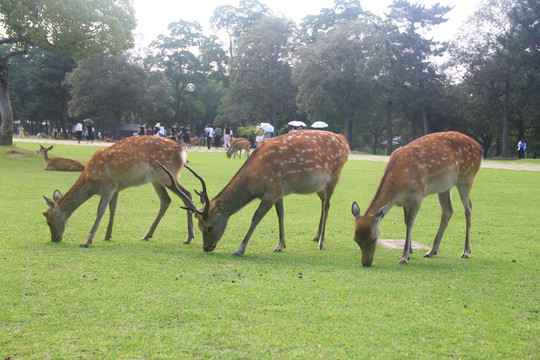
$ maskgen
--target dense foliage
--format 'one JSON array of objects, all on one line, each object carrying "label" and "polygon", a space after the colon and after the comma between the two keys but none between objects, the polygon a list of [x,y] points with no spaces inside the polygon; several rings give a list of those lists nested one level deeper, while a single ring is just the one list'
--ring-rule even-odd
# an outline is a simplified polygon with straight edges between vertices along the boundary
[{"label": "dense foliage", "polygon": [[[436,5],[427,7],[404,0],[393,0],[384,19],[364,11],[359,0],[334,0],[333,6],[307,17],[299,24],[273,15],[269,7],[256,0],[241,0],[237,6],[225,5],[216,8],[210,20],[217,35],[206,35],[199,23],[180,20],[169,25],[167,34],[159,35],[145,53],[105,51],[96,58],[75,65],[64,55],[51,54],[48,45],[29,41],[26,57],[11,56],[11,95],[16,120],[29,121],[32,128],[46,120],[50,127],[66,128],[77,119],[92,116],[107,133],[115,133],[120,123],[142,122],[150,126],[159,121],[169,127],[174,123],[192,126],[193,132],[200,133],[207,123],[249,127],[267,121],[283,132],[291,120],[301,120],[309,124],[319,120],[327,122],[330,130],[344,133],[353,148],[375,153],[392,152],[394,148],[426,133],[453,129],[468,133],[483,145],[486,156],[513,156],[518,139],[527,138],[529,154],[537,156],[540,136],[540,6],[536,0],[486,0],[475,14],[462,25],[460,35],[451,43],[439,43],[430,38],[427,31],[444,22],[451,7]],[[12,33],[6,33],[0,49],[6,60],[6,50],[15,51],[21,47],[5,41]],[[50,103],[55,103],[55,111],[35,111]],[[67,53],[80,58],[80,48]],[[1,9],[5,21],[8,9],[4,5]],[[196,85],[193,92],[186,90],[189,83]],[[129,35],[122,44],[130,44]],[[118,6],[122,1],[110,1]]]}]

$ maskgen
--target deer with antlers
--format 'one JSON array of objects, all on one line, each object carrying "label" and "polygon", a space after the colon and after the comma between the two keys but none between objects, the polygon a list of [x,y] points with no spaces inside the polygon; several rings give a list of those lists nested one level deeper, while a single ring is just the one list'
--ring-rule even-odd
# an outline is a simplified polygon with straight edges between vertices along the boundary
[{"label": "deer with antlers", "polygon": [[35,152],[40,155],[41,155],[46,166],[45,170],[66,171],[84,171],[84,165],[78,161],[66,158],[48,158],[48,151],[52,150],[53,146],[46,148],[40,145],[40,149]]},{"label": "deer with antlers", "polygon": [[[330,200],[349,154],[349,145],[343,136],[324,131],[307,130],[278,136],[259,145],[232,179],[217,196],[209,200],[204,180],[186,165],[201,182],[203,190],[199,195],[205,200],[202,209],[190,210],[196,212],[200,229],[203,235],[203,251],[213,251],[225,231],[229,218],[247,204],[256,198],[261,199],[260,205],[253,215],[249,229],[242,242],[232,255],[239,256],[243,254],[256,227],[269,210],[274,206],[278,215],[279,231],[279,243],[273,252],[283,252],[285,245],[283,196],[294,193],[301,194],[317,193],[321,200],[321,213],[317,234],[313,240],[318,242],[318,249],[323,250],[325,246],[325,228],[330,206]],[[166,167],[161,167],[169,174],[172,184],[167,186],[172,189],[175,185],[174,177]]]},{"label": "deer with antlers", "polygon": [[482,160],[482,148],[476,141],[465,135],[457,132],[442,132],[427,135],[416,140],[392,153],[375,195],[364,215],[360,215],[360,209],[355,201],[352,205],[352,213],[356,221],[354,239],[361,249],[362,255],[362,265],[368,267],[372,265],[374,255],[380,232],[379,223],[394,205],[403,207],[406,227],[406,236],[404,250],[399,263],[407,264],[411,253],[411,232],[418,212],[425,196],[436,193],[442,210],[440,225],[432,247],[423,257],[432,257],[437,254],[442,237],[452,215],[451,190],[456,185],[465,211],[466,225],[465,246],[461,258],[468,258],[470,254],[470,235],[472,206],[470,198],[471,189]]},{"label": "deer with antlers", "polygon": [[[109,221],[104,240],[110,240],[113,226],[115,212],[119,197],[119,192],[126,188],[151,183],[160,199],[160,205],[159,212],[143,240],[147,240],[153,236],[154,232],[167,209],[171,201],[164,183],[171,179],[174,183],[173,192],[183,199],[188,208],[192,205],[191,194],[178,183],[177,176],[186,160],[186,154],[180,145],[173,141],[165,138],[150,136],[134,136],[123,140],[109,147],[102,148],[95,152],[82,173],[68,192],[63,196],[57,189],[54,193],[53,199],[44,198],[49,208],[43,213],[50,228],[52,242],[61,242],[68,219],[77,208],[94,195],[101,195],[95,222],[84,243],[79,247],[88,247],[94,238],[100,222],[108,206],[109,210]],[[188,236],[184,243],[190,243],[194,236],[192,214],[188,211]],[[169,168],[172,174],[168,176],[156,165],[156,161],[163,163]]]},{"label": "deer with antlers", "polygon": [[244,151],[245,157],[248,157],[250,153],[250,148],[251,144],[248,139],[242,138],[235,138],[231,143],[230,147],[227,150],[226,154],[229,159],[233,156],[233,160],[237,155],[240,159],[241,158],[242,152],[243,149]]}]

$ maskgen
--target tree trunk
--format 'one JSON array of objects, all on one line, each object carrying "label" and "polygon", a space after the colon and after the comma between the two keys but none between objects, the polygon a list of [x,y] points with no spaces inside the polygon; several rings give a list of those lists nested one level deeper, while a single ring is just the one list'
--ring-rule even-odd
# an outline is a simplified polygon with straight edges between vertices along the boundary
[{"label": "tree trunk", "polygon": [[7,146],[12,146],[13,142],[13,114],[9,96],[8,77],[8,68],[7,59],[0,58],[0,119],[1,123],[0,132],[0,145]]},{"label": "tree trunk", "polygon": [[502,156],[507,159],[508,156],[508,138],[509,106],[509,99],[510,87],[508,79],[505,84],[505,94],[503,114],[502,145]]},{"label": "tree trunk", "polygon": [[393,151],[393,139],[392,114],[392,110],[393,104],[391,100],[386,101],[386,119],[387,141],[387,147],[386,154],[390,156]]},{"label": "tree trunk", "polygon": [[352,142],[352,123],[350,113],[349,97],[345,95],[344,104],[344,135],[349,144],[349,148],[352,150],[353,145]]}]

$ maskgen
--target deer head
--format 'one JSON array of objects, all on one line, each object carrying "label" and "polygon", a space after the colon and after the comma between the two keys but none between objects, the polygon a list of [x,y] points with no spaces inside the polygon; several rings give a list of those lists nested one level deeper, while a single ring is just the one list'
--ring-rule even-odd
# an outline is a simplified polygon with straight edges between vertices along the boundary
[{"label": "deer head", "polygon": [[57,189],[53,194],[53,200],[50,199],[44,196],[45,201],[49,207],[43,214],[45,216],[47,224],[49,225],[51,236],[51,242],[58,242],[62,241],[62,238],[65,231],[68,219],[65,216],[60,210],[56,202],[63,197]]}]

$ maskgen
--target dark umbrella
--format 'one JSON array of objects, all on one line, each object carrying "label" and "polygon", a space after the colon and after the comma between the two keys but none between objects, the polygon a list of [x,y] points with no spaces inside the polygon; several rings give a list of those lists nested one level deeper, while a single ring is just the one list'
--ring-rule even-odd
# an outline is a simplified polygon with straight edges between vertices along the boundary
[{"label": "dark umbrella", "polygon": [[86,123],[94,124],[94,121],[92,119],[88,118],[86,119],[84,119],[83,122]]}]

